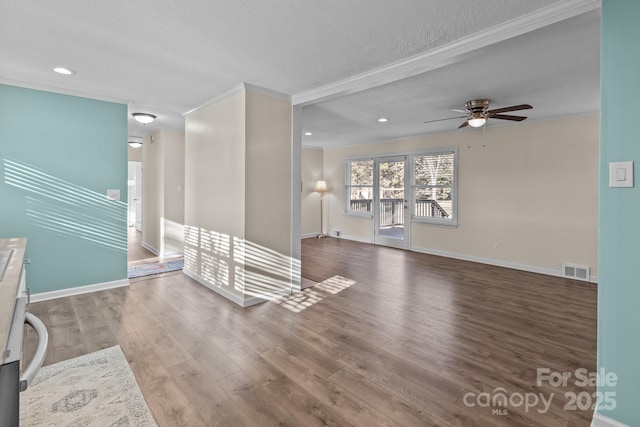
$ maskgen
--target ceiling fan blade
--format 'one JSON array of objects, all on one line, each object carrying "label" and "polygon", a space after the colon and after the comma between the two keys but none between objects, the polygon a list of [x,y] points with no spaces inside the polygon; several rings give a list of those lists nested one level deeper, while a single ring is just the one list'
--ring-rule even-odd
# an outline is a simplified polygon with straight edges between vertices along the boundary
[{"label": "ceiling fan blade", "polygon": [[468,116],[464,115],[466,116],[449,117],[451,118],[438,119],[434,120],[426,121],[423,123],[430,123],[442,121],[454,119],[465,118]]},{"label": "ceiling fan blade", "polygon": [[468,113],[466,114],[470,113],[466,110],[462,109],[449,109],[452,111],[462,113]]},{"label": "ceiling fan blade", "polygon": [[501,108],[487,111],[487,113],[491,115],[514,111],[529,109],[530,109],[534,108],[530,105],[528,104],[523,104],[519,105]]},{"label": "ceiling fan blade", "polygon": [[528,117],[522,116],[506,115],[498,114],[495,114],[488,116],[492,119],[498,119],[514,121],[522,121],[526,119]]},{"label": "ceiling fan blade", "polygon": [[462,123],[458,128],[458,129],[463,128],[467,126],[468,126],[468,121],[466,121]]}]

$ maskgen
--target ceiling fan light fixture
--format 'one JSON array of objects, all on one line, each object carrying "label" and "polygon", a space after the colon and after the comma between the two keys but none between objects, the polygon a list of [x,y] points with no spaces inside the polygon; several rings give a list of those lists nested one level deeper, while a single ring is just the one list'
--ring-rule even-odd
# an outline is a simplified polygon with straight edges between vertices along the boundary
[{"label": "ceiling fan light fixture", "polygon": [[136,121],[144,125],[148,124],[152,122],[156,119],[157,116],[147,113],[132,113],[132,115]]},{"label": "ceiling fan light fixture", "polygon": [[470,118],[469,117],[468,122],[469,126],[474,127],[474,128],[481,127],[485,124],[487,119],[485,117],[479,116],[474,116]]}]

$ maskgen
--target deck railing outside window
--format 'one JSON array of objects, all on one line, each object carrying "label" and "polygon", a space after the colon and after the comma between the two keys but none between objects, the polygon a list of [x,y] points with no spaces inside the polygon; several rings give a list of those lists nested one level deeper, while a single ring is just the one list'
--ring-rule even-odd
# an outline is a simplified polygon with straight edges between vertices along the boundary
[{"label": "deck railing outside window", "polygon": [[[380,199],[380,226],[391,226],[405,223],[404,218],[403,199]],[[415,210],[414,214],[416,217],[433,218],[449,218],[449,214],[437,201],[428,199],[417,199],[415,202]],[[372,212],[373,199],[352,199],[350,202],[350,210],[356,212]]]}]

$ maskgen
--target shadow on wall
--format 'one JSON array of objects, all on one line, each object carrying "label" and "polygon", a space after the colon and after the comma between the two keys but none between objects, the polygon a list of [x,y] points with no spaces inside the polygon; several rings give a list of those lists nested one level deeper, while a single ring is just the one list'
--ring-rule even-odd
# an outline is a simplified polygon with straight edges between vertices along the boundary
[{"label": "shadow on wall", "polygon": [[243,296],[255,297],[267,300],[290,294],[292,290],[292,277],[300,276],[300,261],[271,249],[241,238],[231,236],[227,234],[187,225],[185,229],[184,266],[185,270],[195,273],[212,285],[228,292],[232,291]]},{"label": "shadow on wall", "polygon": [[57,178],[40,169],[14,159],[3,159],[4,179],[5,184],[25,191],[26,216],[30,224],[60,235],[70,236],[98,246],[119,252],[127,253],[127,232],[126,221],[127,204],[121,201],[108,199],[105,195]]}]

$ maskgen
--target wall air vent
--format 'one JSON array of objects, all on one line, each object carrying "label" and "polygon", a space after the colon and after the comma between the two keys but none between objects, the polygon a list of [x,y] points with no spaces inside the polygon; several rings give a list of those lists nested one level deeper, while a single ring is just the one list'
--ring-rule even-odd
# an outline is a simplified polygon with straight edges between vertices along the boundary
[{"label": "wall air vent", "polygon": [[576,279],[578,280],[589,281],[590,277],[590,266],[585,266],[568,263],[563,263],[563,273],[564,277]]}]

